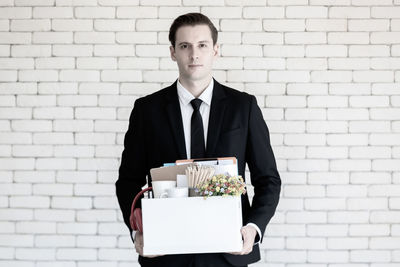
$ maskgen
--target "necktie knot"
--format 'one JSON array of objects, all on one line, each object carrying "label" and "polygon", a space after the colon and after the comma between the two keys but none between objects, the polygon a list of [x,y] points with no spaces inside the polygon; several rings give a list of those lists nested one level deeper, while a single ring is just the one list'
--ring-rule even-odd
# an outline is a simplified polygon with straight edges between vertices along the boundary
[{"label": "necktie knot", "polygon": [[192,106],[195,111],[198,111],[202,103],[202,101],[203,100],[196,98],[192,100],[191,103]]}]

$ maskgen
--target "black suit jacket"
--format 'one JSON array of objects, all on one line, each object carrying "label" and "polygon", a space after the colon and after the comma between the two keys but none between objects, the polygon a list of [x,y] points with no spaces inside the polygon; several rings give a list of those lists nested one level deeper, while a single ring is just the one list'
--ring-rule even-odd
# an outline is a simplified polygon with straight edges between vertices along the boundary
[{"label": "black suit jacket", "polygon": [[[270,144],[268,129],[254,96],[233,89],[222,85],[215,80],[210,112],[206,150],[206,157],[214,157],[233,156],[237,158],[239,174],[245,176],[245,166],[247,162],[251,176],[251,183],[254,187],[254,195],[251,206],[247,194],[242,196],[242,212],[244,225],[250,222],[255,223],[261,230],[263,236],[266,226],[274,214],[279,198],[281,182],[276,166],[275,159]],[[165,163],[187,158],[185,144],[183,126],[177,90],[177,81],[170,86],[150,95],[137,99],[130,117],[129,126],[125,139],[118,179],[116,183],[116,192],[126,225],[132,231],[129,225],[130,208],[134,197],[146,183],[147,175],[151,186],[150,169],[161,166]],[[242,256],[237,256],[229,254],[223,254],[231,264],[239,266],[255,262],[260,259],[259,246],[255,245],[252,253]]]}]

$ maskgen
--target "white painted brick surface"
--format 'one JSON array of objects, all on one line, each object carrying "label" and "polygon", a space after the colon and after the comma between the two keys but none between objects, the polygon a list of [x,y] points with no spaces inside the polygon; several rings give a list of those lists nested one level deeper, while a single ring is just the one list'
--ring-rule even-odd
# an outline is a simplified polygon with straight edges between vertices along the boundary
[{"label": "white painted brick surface", "polygon": [[170,60],[168,34],[169,26],[175,17],[185,12],[201,12],[209,16],[219,29],[220,57],[215,64],[214,76],[223,83],[255,95],[271,134],[271,141],[283,183],[281,198],[277,211],[267,228],[261,248],[261,261],[253,266],[269,267],[395,267],[400,263],[400,48],[400,0],[225,0],[182,1],[96,0],[75,1],[67,0],[6,0],[0,2],[0,266],[59,267],[83,267],[100,266],[115,267],[138,266],[136,253],[123,223],[115,193],[114,183],[117,177],[124,136],[134,101],[141,96],[152,93],[174,81],[178,73],[176,64]]}]

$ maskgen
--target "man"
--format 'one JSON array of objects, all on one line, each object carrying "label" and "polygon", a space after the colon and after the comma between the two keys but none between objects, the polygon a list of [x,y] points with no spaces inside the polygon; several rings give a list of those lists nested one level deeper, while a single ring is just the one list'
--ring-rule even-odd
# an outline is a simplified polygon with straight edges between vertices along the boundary
[{"label": "man", "polygon": [[[118,198],[125,222],[132,234],[141,266],[170,266],[179,267],[202,266],[245,266],[260,259],[259,243],[262,239],[266,226],[275,212],[279,197],[281,183],[270,144],[268,130],[254,96],[223,86],[212,78],[212,65],[218,55],[217,30],[207,17],[199,13],[190,13],[178,17],[171,26],[169,36],[171,42],[170,51],[172,60],[177,62],[180,77],[170,86],[148,96],[136,100],[130,119],[129,128],[126,134],[118,180],[116,186]],[[151,187],[150,169],[179,159],[213,157],[223,157],[232,156],[237,157],[239,174],[244,177],[246,161],[249,167],[251,175],[251,182],[254,187],[254,195],[251,207],[247,194],[242,196],[242,211],[244,226],[241,230],[244,242],[242,251],[234,254],[222,253],[173,255],[142,257],[143,237],[140,233],[132,233],[129,223],[130,208],[134,197],[146,183],[146,176]]]}]

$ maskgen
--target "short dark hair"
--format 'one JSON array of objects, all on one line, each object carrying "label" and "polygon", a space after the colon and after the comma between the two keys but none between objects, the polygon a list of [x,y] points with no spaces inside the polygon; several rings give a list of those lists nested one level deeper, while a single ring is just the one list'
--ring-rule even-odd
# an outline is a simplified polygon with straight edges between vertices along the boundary
[{"label": "short dark hair", "polygon": [[187,13],[176,18],[172,24],[169,31],[169,42],[170,40],[172,46],[175,48],[176,37],[176,33],[177,31],[180,27],[190,25],[190,26],[201,25],[207,25],[210,29],[213,41],[214,46],[217,42],[218,36],[218,32],[217,30],[211,21],[208,17],[200,13]]}]

